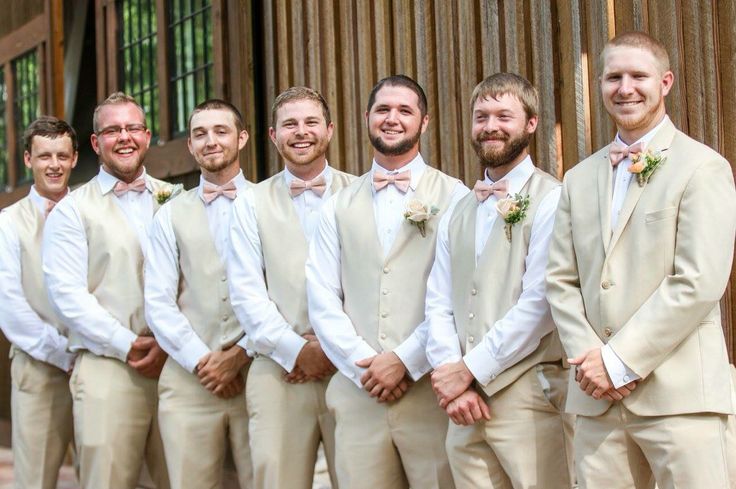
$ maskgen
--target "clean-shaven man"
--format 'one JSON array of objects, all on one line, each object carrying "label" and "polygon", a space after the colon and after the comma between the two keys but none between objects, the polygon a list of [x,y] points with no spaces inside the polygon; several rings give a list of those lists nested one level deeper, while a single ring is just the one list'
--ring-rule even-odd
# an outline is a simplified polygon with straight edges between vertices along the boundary
[{"label": "clean-shaven man", "polygon": [[576,373],[571,376],[566,409],[577,415],[574,446],[577,475],[581,488],[652,488],[654,478],[659,489],[684,488],[729,488],[728,467],[736,462],[727,456],[726,429],[728,416],[734,412],[731,378],[721,324],[719,301],[725,290],[731,268],[736,227],[736,196],[731,165],[713,150],[678,131],[666,114],[664,100],[674,81],[665,47],[645,33],[635,32],[618,35],[607,43],[601,55],[600,89],[604,103],[618,130],[614,141],[571,169],[565,177],[550,250],[547,281],[548,297],[560,337]]},{"label": "clean-shaven man", "polygon": [[157,489],[167,489],[169,485],[157,418],[158,378],[166,357],[147,325],[144,316],[143,283],[143,262],[151,220],[159,205],[156,194],[173,191],[170,185],[148,176],[142,164],[152,136],[146,125],[143,108],[131,97],[117,91],[95,108],[91,144],[101,163],[98,175],[63,199],[49,216],[45,227],[42,250],[44,275],[51,304],[70,331],[69,349],[78,354],[70,382],[73,399],[73,413],[82,487],[86,489],[112,488],[135,489],[145,459]]},{"label": "clean-shaven man", "polygon": [[441,405],[453,421],[448,430],[447,448],[456,488],[484,487],[570,489],[574,482],[572,462],[572,416],[564,414],[568,368],[562,364],[563,353],[545,296],[545,272],[549,243],[560,193],[560,182],[534,166],[528,147],[538,122],[538,92],[526,79],[511,73],[496,73],[477,85],[471,97],[472,143],[484,172],[484,179],[477,182],[473,191],[444,216],[439,227],[435,262],[427,286],[426,322],[421,326],[428,329],[427,355],[435,370],[430,378]]},{"label": "clean-shaven man", "polygon": [[69,376],[74,360],[74,354],[67,351],[67,329],[52,309],[45,290],[41,265],[41,242],[46,217],[58,202],[67,195],[69,177],[77,162],[77,137],[73,128],[66,122],[50,116],[43,116],[30,123],[24,134],[24,163],[32,172],[34,182],[27,196],[0,213],[0,298],[0,328],[11,343],[11,415],[14,482],[18,489],[52,489],[56,487],[59,470],[73,436],[72,399],[69,389]]},{"label": "clean-shaven man", "polygon": [[251,366],[246,389],[256,489],[277,488],[310,489],[313,485],[314,471],[320,440],[324,446],[333,487],[338,488],[334,472],[334,421],[325,404],[326,387],[335,369],[325,354],[309,323],[304,269],[309,243],[318,221],[319,211],[325,201],[355,178],[330,166],[325,156],[334,128],[326,101],[317,91],[306,87],[291,87],[280,94],[273,103],[270,137],[285,164],[284,170],[249,190],[236,201],[231,224],[230,255],[228,266],[233,307],[258,356]]},{"label": "clean-shaven man", "polygon": [[426,282],[434,257],[436,226],[442,214],[469,190],[458,180],[428,166],[419,152],[419,140],[429,121],[426,98],[420,86],[410,78],[400,75],[381,79],[370,93],[365,119],[375,155],[371,169],[324,205],[318,228],[310,246],[306,270],[310,321],[325,351],[339,371],[327,387],[327,405],[336,417],[336,468],[341,489],[388,487],[449,488],[454,487],[444,447],[447,419],[442,409],[437,406],[428,377],[421,378],[430,368],[424,352],[425,344],[411,335],[423,320]]},{"label": "clean-shaven man", "polygon": [[241,489],[252,488],[252,470],[248,436],[248,419],[244,397],[245,379],[250,358],[246,352],[246,337],[232,309],[228,288],[226,268],[229,224],[234,199],[251,185],[243,176],[238,155],[249,139],[240,112],[227,101],[211,99],[196,106],[189,118],[187,144],[201,171],[200,184],[163,206],[154,219],[146,261],[145,288],[146,318],[162,347],[169,355],[159,380],[159,416],[169,476],[173,487],[180,489],[190,488],[219,487],[222,483],[223,466],[228,447],[232,453]]}]

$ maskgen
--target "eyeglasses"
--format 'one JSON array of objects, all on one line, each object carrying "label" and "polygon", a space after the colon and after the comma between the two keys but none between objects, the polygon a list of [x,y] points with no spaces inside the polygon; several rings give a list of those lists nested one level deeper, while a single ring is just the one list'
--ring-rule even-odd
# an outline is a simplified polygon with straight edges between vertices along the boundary
[{"label": "eyeglasses", "polygon": [[95,134],[108,138],[118,138],[124,129],[129,135],[133,136],[137,136],[142,134],[148,129],[144,124],[131,124],[123,127],[117,126],[109,126],[100,130]]}]

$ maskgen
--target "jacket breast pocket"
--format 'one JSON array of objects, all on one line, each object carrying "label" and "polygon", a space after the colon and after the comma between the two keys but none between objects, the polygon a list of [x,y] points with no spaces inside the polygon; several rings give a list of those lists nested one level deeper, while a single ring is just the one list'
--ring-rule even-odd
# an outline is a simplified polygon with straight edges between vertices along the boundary
[{"label": "jacket breast pocket", "polygon": [[648,224],[656,222],[675,217],[677,212],[677,207],[670,207],[659,210],[645,213],[645,222]]}]

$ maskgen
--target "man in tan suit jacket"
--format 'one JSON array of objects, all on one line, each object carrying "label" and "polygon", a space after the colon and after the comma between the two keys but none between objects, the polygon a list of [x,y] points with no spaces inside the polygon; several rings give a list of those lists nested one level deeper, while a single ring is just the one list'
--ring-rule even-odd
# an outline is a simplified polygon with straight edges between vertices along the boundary
[{"label": "man in tan suit jacket", "polygon": [[604,105],[619,129],[616,140],[569,171],[564,182],[548,261],[548,299],[565,349],[577,371],[571,378],[566,408],[577,416],[574,449],[580,488],[651,488],[655,479],[659,488],[728,488],[728,466],[736,462],[725,455],[727,417],[734,412],[730,374],[721,324],[719,301],[725,289],[731,267],[736,226],[736,196],[731,168],[719,154],[677,130],[665,113],[664,99],[674,83],[665,47],[644,33],[626,33],[611,40],[602,52],[603,70],[600,81]]}]

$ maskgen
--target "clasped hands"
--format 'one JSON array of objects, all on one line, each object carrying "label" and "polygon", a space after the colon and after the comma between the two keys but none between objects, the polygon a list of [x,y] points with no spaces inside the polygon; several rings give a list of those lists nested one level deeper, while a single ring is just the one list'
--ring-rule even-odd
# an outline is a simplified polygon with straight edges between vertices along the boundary
[{"label": "clasped hands", "polygon": [[631,382],[617,389],[614,387],[605,367],[602,356],[601,348],[595,348],[589,350],[577,357],[572,359],[568,359],[568,363],[575,366],[576,376],[575,378],[581,390],[595,399],[606,399],[612,401],[620,400],[630,395],[637,385],[638,381]]},{"label": "clasped hands", "polygon": [[437,397],[440,407],[445,409],[451,420],[458,425],[471,425],[482,419],[490,420],[490,410],[486,402],[471,385],[474,377],[463,361],[444,363],[432,372],[431,377],[432,387]]},{"label": "clasped hands", "polygon": [[355,362],[356,366],[367,369],[360,378],[363,389],[369,393],[370,397],[376,398],[379,403],[396,401],[402,397],[408,390],[412,382],[408,376],[406,368],[400,358],[393,351],[387,351]]},{"label": "clasped hands", "polygon": [[209,391],[220,398],[227,399],[234,397],[243,392],[246,383],[240,372],[252,359],[248,356],[243,348],[238,345],[234,345],[224,350],[209,352],[200,359],[195,370],[201,384]]},{"label": "clasped hands", "polygon": [[320,380],[330,376],[337,370],[334,366],[324,352],[318,339],[314,334],[309,333],[302,335],[307,341],[298,354],[294,367],[291,372],[284,375],[284,380],[289,383],[293,384],[306,382],[314,380]]},{"label": "clasped hands", "polygon": [[140,374],[147,378],[158,379],[168,355],[158,344],[154,336],[138,336],[132,344],[127,356],[126,363]]}]

